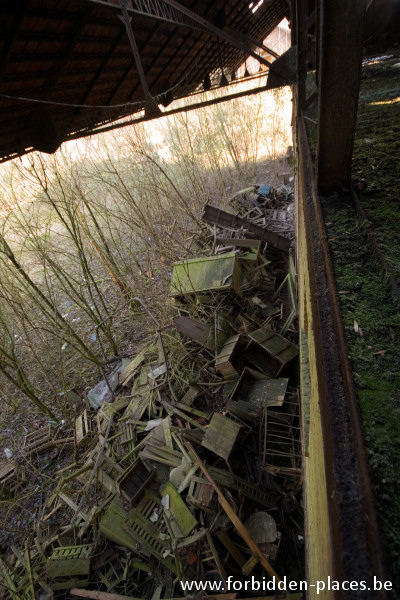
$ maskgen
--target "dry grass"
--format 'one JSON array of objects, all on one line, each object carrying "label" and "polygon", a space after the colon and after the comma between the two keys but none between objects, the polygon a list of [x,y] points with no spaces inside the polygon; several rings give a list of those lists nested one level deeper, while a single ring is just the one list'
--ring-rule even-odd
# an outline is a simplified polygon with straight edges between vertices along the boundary
[{"label": "dry grass", "polygon": [[[153,330],[153,324],[130,299],[139,296],[163,324],[168,322],[167,297],[171,267],[174,261],[199,252],[195,240],[201,228],[201,209],[206,201],[224,205],[234,192],[252,183],[278,183],[280,171],[289,169],[280,157],[290,144],[290,96],[286,90],[224,104],[161,121],[156,128],[150,125],[126,128],[99,138],[65,146],[53,156],[34,154],[4,166],[0,183],[2,195],[0,245],[0,454],[7,447],[17,452],[25,433],[53,419],[64,419],[68,428],[82,409],[86,391],[116,365],[113,359],[132,355],[138,346]],[[32,501],[23,495],[12,504],[2,503],[6,529],[24,529],[30,517],[9,520],[8,509],[32,516],[39,498],[36,491]],[[81,402],[66,401],[67,390],[76,390]]]}]

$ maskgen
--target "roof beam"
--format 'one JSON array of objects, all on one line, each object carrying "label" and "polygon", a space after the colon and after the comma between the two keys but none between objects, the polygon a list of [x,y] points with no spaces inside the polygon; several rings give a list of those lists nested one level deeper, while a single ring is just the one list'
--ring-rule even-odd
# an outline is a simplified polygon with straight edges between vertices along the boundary
[{"label": "roof beam", "polygon": [[[136,14],[136,15],[148,17],[170,23],[170,24],[192,28],[199,29],[198,23],[194,20],[189,18],[179,11],[164,4],[162,0],[152,0],[151,3],[145,0],[131,0],[130,7],[126,9],[130,15]],[[110,7],[118,6],[118,0],[85,0]]]},{"label": "roof beam", "polygon": [[140,80],[145,96],[145,108],[146,116],[156,116],[162,113],[153,97],[150,94],[139,52],[133,32],[131,20],[129,17],[127,10],[127,0],[119,0],[122,11],[121,19],[125,26],[135,61]]},{"label": "roof beam", "polygon": [[77,139],[89,135],[93,135],[121,128],[138,123],[144,122],[153,119],[176,114],[183,112],[188,112],[211,105],[218,104],[231,100],[246,96],[255,95],[267,90],[267,86],[262,86],[246,90],[245,90],[217,98],[214,98],[196,103],[182,106],[162,112],[157,116],[149,118],[145,114],[141,116],[137,116],[124,122],[114,122],[111,124],[105,126],[101,124],[89,129],[86,128],[72,133],[65,140]]},{"label": "roof beam", "polygon": [[[235,31],[232,35],[226,31],[222,30],[208,21],[208,20],[187,8],[183,6],[175,0],[162,0],[171,7],[175,8],[191,18],[216,35],[220,37],[235,47],[247,53],[261,63],[269,67],[271,65],[270,61],[263,58],[249,48],[248,43],[244,43],[241,38],[243,37],[241,33]],[[257,42],[252,41],[251,44],[255,43],[259,45]],[[268,51],[265,47],[264,49]]]},{"label": "roof beam", "polygon": [[351,167],[357,112],[362,60],[363,25],[366,0],[321,0],[320,7],[319,64],[319,96],[317,150],[317,184],[319,189],[343,188],[351,183]]},{"label": "roof beam", "polygon": [[[212,57],[217,51],[218,46],[217,45],[218,37],[213,46],[209,47],[205,40],[202,45],[197,51],[201,54],[205,52],[203,61],[204,67],[204,72],[203,77],[214,69],[216,68],[215,62]],[[181,70],[182,72],[186,71],[185,80],[190,81],[195,64],[189,53],[181,65]],[[184,38],[184,40],[177,50],[177,52],[180,52],[187,42],[194,40],[190,34]],[[182,80],[182,75],[176,77],[176,81]],[[190,8],[192,10],[197,7],[198,1],[195,6],[191,5]],[[199,29],[200,33],[204,31]],[[133,94],[129,97],[132,98]],[[241,13],[239,10],[239,16]],[[261,44],[259,44],[260,48]]]},{"label": "roof beam", "polygon": [[[160,47],[159,45],[159,51],[149,64],[147,70],[148,74],[161,62],[165,60],[165,53],[177,32],[177,27],[168,34],[166,39]],[[176,48],[175,52],[178,54],[184,46],[189,38],[195,43],[194,34],[191,32],[184,34],[184,38]],[[144,46],[151,45],[153,39],[157,40],[158,34],[158,28],[153,31],[153,32],[146,40]],[[155,85],[159,76],[155,75],[151,80],[150,87]],[[199,0],[192,0],[191,5],[192,8],[196,7]],[[183,75],[175,72],[174,77],[179,81]],[[129,97],[130,101],[136,92],[137,86],[132,90],[132,92]],[[171,84],[169,81],[168,85],[168,89],[164,90],[166,93],[170,91]],[[181,64],[181,70],[183,70],[183,64]],[[159,98],[160,94],[158,91],[157,95]]]},{"label": "roof beam", "polygon": [[[238,32],[235,29],[234,34],[227,34],[235,38],[241,38],[241,43],[240,47],[246,55],[252,53],[248,46],[258,46],[270,54],[276,57],[278,55],[262,44],[250,37]],[[130,4],[135,8],[125,7],[129,17],[135,14],[139,14],[142,16],[155,17],[155,13],[150,13],[148,3],[141,0],[135,0]],[[124,72],[105,101],[105,104],[109,104],[137,61],[136,59],[129,62]],[[103,0],[82,0],[86,2],[91,2],[104,7],[119,11],[119,0],[110,0],[111,4]],[[194,28],[189,24],[195,21],[181,21],[177,19],[174,21],[165,18],[165,11],[159,13],[157,18],[162,21],[165,20],[178,26],[189,26],[193,29]],[[190,15],[200,19],[210,25],[216,30],[221,31],[207,20],[202,17],[198,17],[197,13],[189,8],[183,7],[178,3],[175,3],[173,8],[178,7]],[[257,54],[253,53],[257,60],[269,66],[271,63]],[[207,31],[202,26],[200,22],[195,29],[200,33]],[[154,12],[156,5],[161,6],[161,0],[157,0],[157,5],[153,1],[152,6]],[[136,86],[128,98],[131,100],[137,88]],[[154,63],[154,60],[147,70],[148,71]],[[182,15],[186,20],[186,15],[182,13]],[[146,78],[149,73],[145,72]],[[239,46],[235,42],[234,46]],[[160,55],[163,53],[161,49]]]},{"label": "roof beam", "polygon": [[[170,32],[165,42],[159,47],[157,55],[153,59],[147,68],[146,73],[147,81],[151,70],[163,55],[165,49],[173,38],[176,32],[176,28]],[[110,104],[112,100],[124,82],[134,64],[132,59],[125,69],[123,74],[119,79],[106,99],[105,104]],[[144,48],[152,43],[153,38],[156,44],[159,44],[158,37],[159,28],[161,27],[161,20],[154,27],[151,33],[146,38],[141,48]],[[138,85],[135,85],[129,95],[128,101],[132,101],[138,89]],[[188,33],[184,41],[192,37],[193,33]],[[192,5],[197,6],[197,0],[193,0]],[[179,47],[178,52],[182,47],[182,43]],[[151,90],[152,85],[150,82],[149,86]],[[159,97],[159,92],[157,94]]]},{"label": "roof beam", "polygon": [[[241,35],[234,28],[246,20],[246,11],[249,11],[248,5],[244,3],[239,6],[241,7],[236,6],[229,15],[229,22],[233,24],[229,29],[231,33],[233,32],[238,35]],[[213,63],[213,56],[217,51],[218,47],[215,43],[214,46],[208,47],[204,43],[199,52],[203,53],[204,49],[204,64]],[[252,37],[246,36],[246,40],[250,40],[250,43],[261,48],[273,56],[278,56],[277,54],[262,44],[255,41]],[[247,58],[248,52],[242,50],[243,54],[242,63]],[[226,55],[226,50],[230,51],[229,48],[223,48],[223,55]],[[282,83],[281,73],[277,73],[277,77],[279,77]],[[211,72],[215,66],[212,68],[208,68],[207,73]]]},{"label": "roof beam", "polygon": [[[132,8],[127,8],[127,13],[132,16],[135,15],[146,16],[180,26],[188,27],[196,29],[202,29],[211,32],[229,43],[245,52],[266,66],[270,66],[270,62],[262,57],[252,50],[251,46],[257,46],[275,57],[274,52],[250,37],[240,32],[232,30],[230,32],[223,30],[175,0],[152,0],[151,5],[143,0],[131,0]],[[83,1],[114,9],[119,7],[111,0],[109,4],[106,0],[85,0]]]}]

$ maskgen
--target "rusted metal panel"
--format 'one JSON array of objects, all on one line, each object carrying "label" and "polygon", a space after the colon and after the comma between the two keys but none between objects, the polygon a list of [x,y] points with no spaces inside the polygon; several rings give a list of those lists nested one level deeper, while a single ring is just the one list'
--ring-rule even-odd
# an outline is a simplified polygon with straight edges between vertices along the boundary
[{"label": "rusted metal panel", "polygon": [[267,230],[255,225],[244,219],[231,214],[206,203],[202,217],[204,221],[210,224],[217,225],[228,228],[238,229],[242,228],[247,231],[255,234],[258,239],[269,244],[274,248],[287,252],[290,247],[290,240],[276,233]]},{"label": "rusted metal panel", "polygon": [[185,296],[200,292],[220,291],[224,291],[232,289],[239,293],[241,288],[243,275],[241,267],[236,253],[228,253],[220,256],[200,257],[184,261],[176,262],[173,269],[170,292],[172,296]]}]

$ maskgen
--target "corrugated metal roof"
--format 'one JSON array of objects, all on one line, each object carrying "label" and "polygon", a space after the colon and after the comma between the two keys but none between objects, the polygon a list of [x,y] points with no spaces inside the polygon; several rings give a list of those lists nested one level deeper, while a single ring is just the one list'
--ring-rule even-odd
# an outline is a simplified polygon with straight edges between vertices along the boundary
[{"label": "corrugated metal roof", "polygon": [[[125,26],[120,17],[122,11],[118,0],[7,0],[0,3],[0,157],[10,157],[22,154],[31,148],[52,151],[63,141],[74,135],[89,135],[97,126],[137,112],[145,107],[145,95]],[[228,77],[246,59],[246,52],[174,7],[174,0],[129,0],[128,8],[132,29],[150,94],[159,103],[167,104],[174,99],[185,97],[198,88],[207,77],[221,75],[221,66]],[[211,24],[254,50],[257,46],[248,42],[250,37],[260,43],[270,33],[288,12],[287,0],[265,0],[254,13],[248,1],[238,0],[217,1],[180,0],[178,7],[187,8]]]}]

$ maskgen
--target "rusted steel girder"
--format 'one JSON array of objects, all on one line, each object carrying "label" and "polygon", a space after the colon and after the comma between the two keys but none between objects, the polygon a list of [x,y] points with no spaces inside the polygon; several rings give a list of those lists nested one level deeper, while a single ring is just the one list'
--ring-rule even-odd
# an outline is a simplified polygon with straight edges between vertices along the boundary
[{"label": "rusted steel girder", "polygon": [[351,183],[351,167],[358,103],[362,58],[363,24],[366,4],[365,0],[321,0],[320,7],[319,52],[319,96],[317,152],[317,185],[319,189],[341,188]]}]

